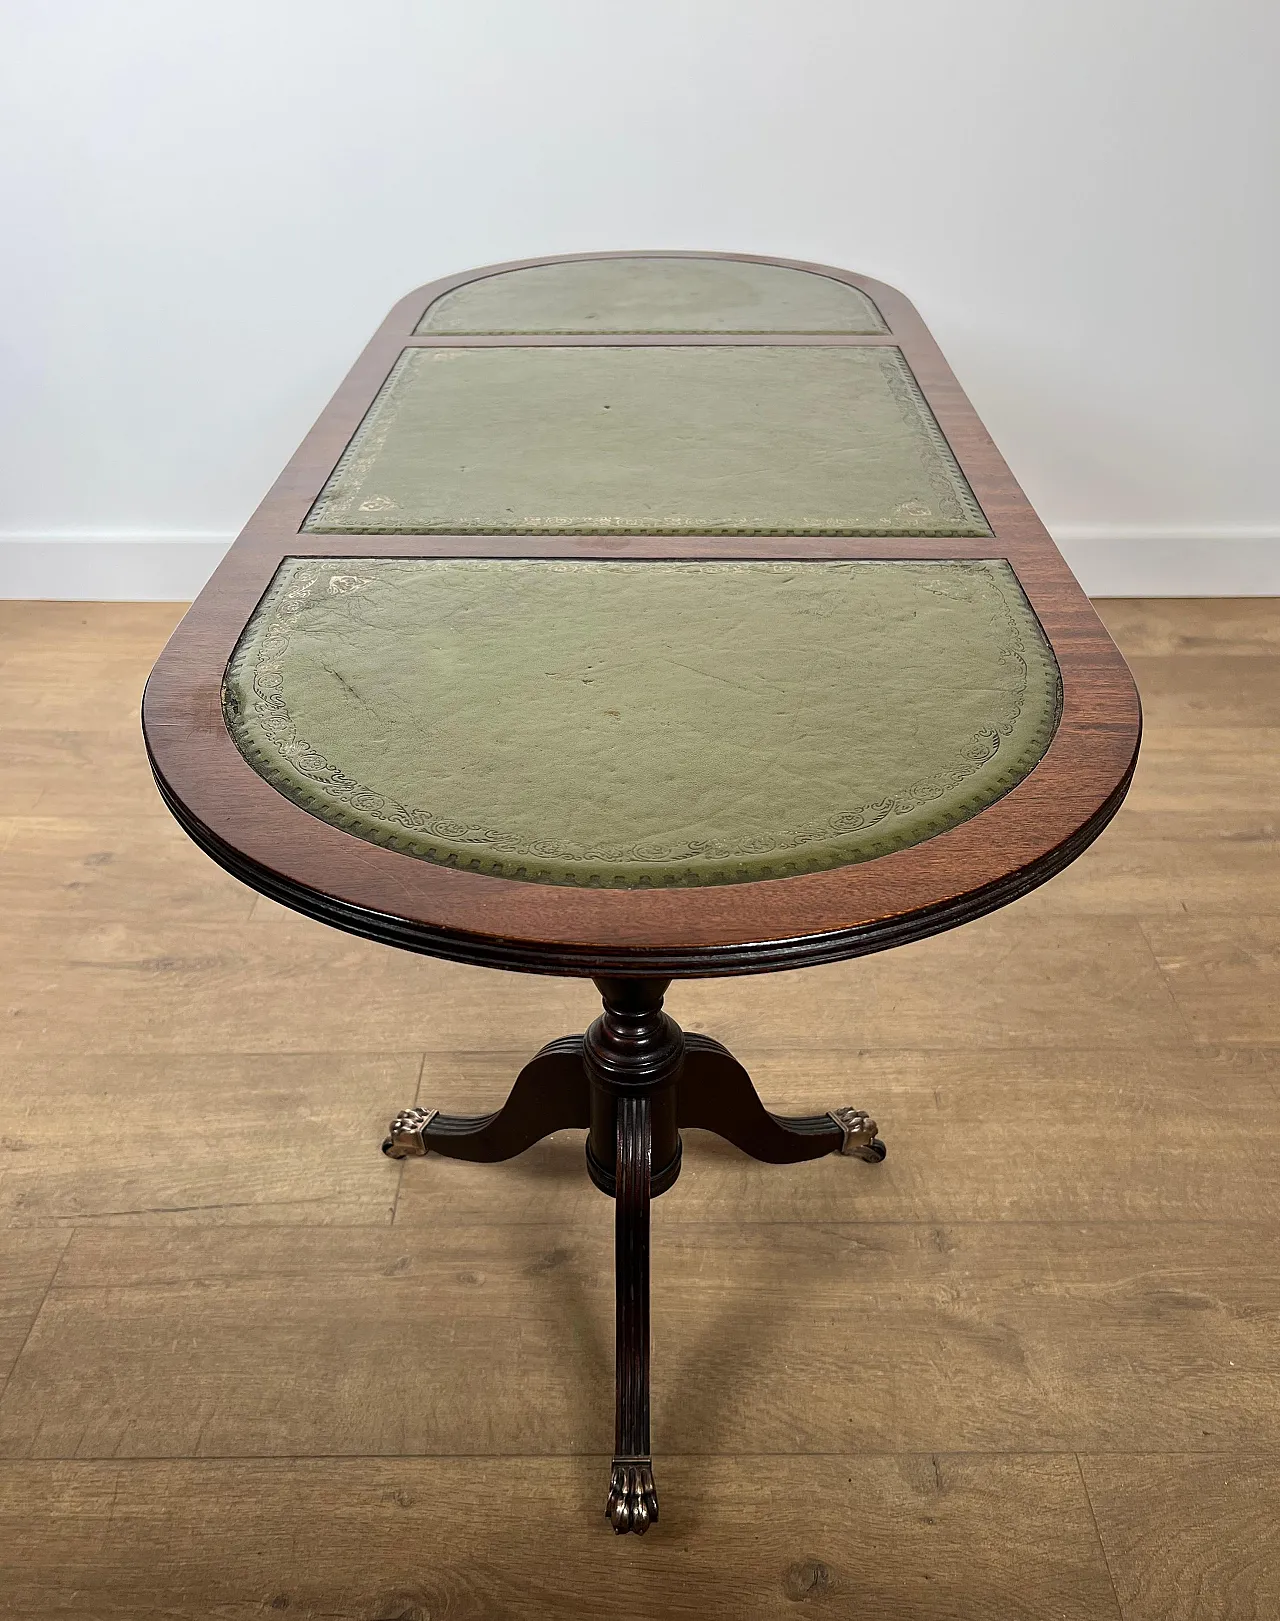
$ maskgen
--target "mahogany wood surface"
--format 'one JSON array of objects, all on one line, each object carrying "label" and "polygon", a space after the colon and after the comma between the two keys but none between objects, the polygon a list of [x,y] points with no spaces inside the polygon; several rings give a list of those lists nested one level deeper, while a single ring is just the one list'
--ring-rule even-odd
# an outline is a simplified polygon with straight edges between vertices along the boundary
[{"label": "mahogany wood surface", "polygon": [[[469,280],[554,259],[520,261],[471,271],[421,287],[395,306],[178,628],[155,667],[144,698],[143,727],[156,780],[173,814],[205,852],[252,887],[312,917],[389,944],[468,962],[544,973],[699,976],[765,971],[860,955],[958,925],[1019,897],[1067,865],[1100,833],[1124,799],[1136,760],[1142,722],[1138,694],[1123,659],[1011,474],[916,311],[899,292],[873,279],[806,262],[747,255],[656,255],[744,260],[818,272],[863,290],[880,309],[890,332],[873,336],[759,334],[417,335],[413,332],[430,302]],[[972,819],[925,842],[871,861],[785,879],[692,888],[605,890],[512,881],[436,865],[364,841],[314,818],[274,789],[241,757],[222,720],[221,679],[238,638],[284,557],[305,555],[642,558],[1005,558],[1012,566],[1058,659],[1063,681],[1062,721],[1042,761],[1016,788]],[[344,535],[302,533],[305,517],[399,355],[407,347],[725,344],[894,344],[902,350],[993,531],[993,538],[720,536]]]}]

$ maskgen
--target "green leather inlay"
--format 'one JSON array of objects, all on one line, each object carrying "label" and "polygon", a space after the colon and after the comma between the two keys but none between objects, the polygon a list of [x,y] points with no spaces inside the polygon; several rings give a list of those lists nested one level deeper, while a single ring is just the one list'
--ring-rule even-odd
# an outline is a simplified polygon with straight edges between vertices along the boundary
[{"label": "green leather inlay", "polygon": [[887,330],[872,301],[859,290],[825,275],[777,266],[708,259],[672,259],[638,255],[617,260],[581,261],[508,271],[467,283],[430,304],[417,332],[450,334],[623,332],[776,333],[879,333]]},{"label": "green leather inlay", "polygon": [[308,517],[305,529],[320,533],[820,533],[858,535],[987,535],[991,532],[900,351],[893,347],[768,346],[412,349],[401,356]]},{"label": "green leather inlay", "polygon": [[822,870],[903,849],[967,820],[1017,785],[1044,754],[1058,720],[1060,686],[1056,660],[1007,562],[637,562],[350,558],[287,560],[240,639],[225,676],[224,707],[230,732],[254,769],[308,812],[357,836],[429,861],[532,882],[621,888],[732,883]]}]

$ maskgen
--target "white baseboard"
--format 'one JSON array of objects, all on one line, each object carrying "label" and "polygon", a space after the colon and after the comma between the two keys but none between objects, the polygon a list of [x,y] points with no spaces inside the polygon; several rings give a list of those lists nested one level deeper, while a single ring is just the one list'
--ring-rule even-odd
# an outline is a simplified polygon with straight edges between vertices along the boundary
[{"label": "white baseboard", "polygon": [[1224,525],[1214,530],[1117,525],[1059,525],[1052,533],[1071,569],[1092,597],[1280,596],[1280,527]]},{"label": "white baseboard", "polygon": [[[1054,535],[1067,560],[1090,596],[1153,597],[1280,595],[1280,528],[1223,526],[1215,531],[1115,525],[1062,525]],[[191,532],[163,534],[112,533],[0,534],[0,598],[83,600],[190,601],[197,594],[231,543],[232,535]]]},{"label": "white baseboard", "polygon": [[0,598],[14,599],[188,602],[196,596],[229,548],[234,535],[197,532],[163,534],[113,533],[0,534]]}]

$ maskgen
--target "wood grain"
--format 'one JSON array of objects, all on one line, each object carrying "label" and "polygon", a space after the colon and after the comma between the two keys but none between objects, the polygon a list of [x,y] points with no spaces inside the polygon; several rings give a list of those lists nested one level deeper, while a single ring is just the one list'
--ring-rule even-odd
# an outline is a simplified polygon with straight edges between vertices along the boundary
[{"label": "wood grain", "polygon": [[[1245,1223],[682,1223],[675,1201],[657,1200],[653,1224],[654,1449],[664,1456],[743,1448],[785,1453],[942,1450],[1219,1450],[1280,1445],[1280,1279],[1272,1259],[1280,1227]],[[77,1230],[0,1404],[0,1456],[14,1458],[557,1453],[602,1451],[612,1431],[612,1299],[609,1222],[580,1227],[109,1229]]]},{"label": "wood grain", "polygon": [[1280,1613],[1280,1457],[1276,1453],[1244,1452],[1229,1459],[1199,1456],[1103,1456],[1082,1458],[1083,1473],[1126,1621],[1263,1621]]},{"label": "wood grain", "polygon": [[768,978],[748,998],[719,980],[673,986],[669,1001],[673,1015],[687,1028],[703,1029],[743,1056],[762,1045],[783,1046],[790,1040],[788,1017],[802,1021],[814,1045],[831,1046],[852,1040],[867,1046],[1071,1047],[1098,1044],[1169,1047],[1183,1040],[1184,1027],[1138,923],[1130,917],[1060,916],[1049,927],[1036,915],[1019,916],[1014,907],[960,930],[874,957]]},{"label": "wood grain", "polygon": [[1019,915],[1057,916],[1063,913],[1113,913],[1131,916],[1231,915],[1237,910],[1241,894],[1248,893],[1253,912],[1280,912],[1280,801],[1255,810],[1151,811],[1125,804],[1116,820],[1123,818],[1121,836],[1102,839],[1052,883],[1013,904]]},{"label": "wood grain", "polygon": [[395,1109],[414,1100],[421,1063],[419,1055],[333,1057],[326,1054],[282,1056],[266,1064],[256,1056],[158,1058],[101,1054],[0,1060],[0,1225],[259,1222],[389,1224],[399,1179],[393,1166],[374,1151]]},{"label": "wood grain", "polygon": [[0,1465],[0,1584],[7,1621],[200,1621],[275,1616],[395,1621],[596,1618],[603,1612],[698,1621],[709,1616],[789,1618],[798,1613],[911,1621],[1117,1621],[1117,1610],[1075,1461],[1061,1456],[670,1459],[663,1474],[662,1537],[615,1538],[599,1512],[599,1476],[608,1456],[574,1458],[322,1460]]},{"label": "wood grain", "polygon": [[1248,894],[1241,896],[1242,913],[1232,917],[1146,919],[1142,926],[1179,1009],[1197,1041],[1280,1045],[1280,916],[1248,916]]},{"label": "wood grain", "polygon": [[[519,1029],[529,1057],[545,1040],[583,1029],[598,1012],[598,996],[586,982],[508,974],[394,952],[284,912],[259,906],[247,924],[210,923],[153,908],[140,893],[114,914],[85,915],[37,933],[0,917],[0,945],[18,959],[5,987],[9,1013],[0,1040],[33,1052],[65,1052],[93,1045],[99,1006],[115,997],[111,1046],[118,1052],[454,1050],[504,1038],[503,1028]],[[721,1040],[746,1059],[754,1048],[789,1046],[801,1030],[819,1047],[851,1040],[874,1046],[1009,1046],[1176,1045],[1187,1033],[1145,937],[1134,917],[1061,915],[1049,928],[1039,916],[1008,912],[895,952],[761,979],[750,997],[725,980],[688,981],[672,987],[667,1006],[681,1024]],[[60,986],[69,971],[83,976],[89,999],[68,1004]]]},{"label": "wood grain", "polygon": [[[508,1028],[520,1031],[528,1058],[545,1041],[586,1028],[600,1002],[586,982],[531,977],[417,958],[304,921],[284,927],[257,914],[241,927],[153,912],[139,894],[128,912],[79,917],[33,937],[20,921],[0,922],[0,948],[19,959],[7,978],[0,1050],[71,1052],[94,1046],[102,1006],[113,1005],[111,1048],[117,1052],[366,1052],[370,1049],[445,1050],[484,1046]],[[801,1030],[818,1047],[853,1040],[865,1046],[996,1047],[1177,1046],[1187,1032],[1140,926],[1133,917],[1022,917],[1005,915],[881,956],[769,977],[747,998],[725,981],[689,981],[672,988],[667,1004],[681,1025],[715,1037],[744,1057],[763,1046],[788,1047]],[[87,998],[69,1003],[62,988],[68,972],[82,978]]]},{"label": "wood grain", "polygon": [[[90,809],[81,804],[72,815],[34,813],[10,818],[0,877],[0,905],[10,928],[37,928],[52,940],[84,927],[132,915],[183,915],[194,921],[224,923],[233,929],[246,925],[256,898],[224,873],[191,861],[178,829],[164,824],[156,814],[104,816],[101,803]],[[138,797],[138,789],[130,785],[130,798]]]},{"label": "wood grain", "polygon": [[1102,599],[1094,602],[1100,617],[1127,656],[1208,656],[1212,658],[1280,655],[1280,621],[1274,597],[1185,599],[1154,598]]},{"label": "wood grain", "polygon": [[1251,656],[1202,653],[1197,657],[1195,684],[1188,683],[1182,673],[1183,655],[1136,655],[1130,661],[1141,691],[1148,724],[1163,727],[1204,727],[1208,726],[1277,728],[1280,724],[1280,654]]},{"label": "wood grain", "polygon": [[[1248,810],[1271,818],[1280,804],[1280,728],[1207,726],[1148,729],[1140,764],[1126,809],[1136,812],[1162,810],[1176,813],[1231,814]],[[1191,681],[1194,666],[1184,670],[1183,680]]]},{"label": "wood grain", "polygon": [[[7,1378],[27,1339],[71,1236],[67,1233],[25,1233],[4,1235],[0,1273],[0,1390]],[[9,1137],[0,1142],[0,1152],[20,1150],[20,1140]]]}]

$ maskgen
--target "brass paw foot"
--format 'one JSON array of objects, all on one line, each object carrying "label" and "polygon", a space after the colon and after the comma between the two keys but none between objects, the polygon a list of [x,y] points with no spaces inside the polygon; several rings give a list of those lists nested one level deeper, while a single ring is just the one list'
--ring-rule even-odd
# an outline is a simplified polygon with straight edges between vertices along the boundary
[{"label": "brass paw foot", "polygon": [[840,1154],[858,1157],[870,1163],[880,1163],[887,1155],[886,1145],[877,1138],[877,1123],[865,1111],[851,1107],[842,1107],[829,1111],[830,1117],[841,1130],[843,1139],[839,1150]]},{"label": "brass paw foot", "polygon": [[390,1125],[390,1134],[382,1144],[382,1152],[393,1159],[425,1156],[428,1151],[425,1135],[426,1130],[439,1111],[435,1109],[424,1109],[414,1106],[403,1110],[395,1116]]},{"label": "brass paw foot", "polygon": [[659,1518],[657,1496],[650,1459],[615,1459],[612,1465],[610,1486],[605,1514],[617,1534],[634,1533],[642,1536]]}]

